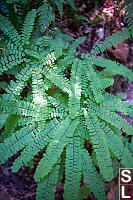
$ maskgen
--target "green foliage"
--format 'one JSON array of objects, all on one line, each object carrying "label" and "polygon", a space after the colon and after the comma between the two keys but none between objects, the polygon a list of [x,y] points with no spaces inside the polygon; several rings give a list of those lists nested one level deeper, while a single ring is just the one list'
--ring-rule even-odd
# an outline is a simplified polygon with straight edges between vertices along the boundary
[{"label": "green foliage", "polygon": [[20,28],[26,14],[29,10],[30,4],[29,5],[28,0],[22,0],[24,1],[18,0],[1,0],[0,3],[0,10],[2,14],[8,18],[18,31],[19,27]]},{"label": "green foliage", "polygon": [[36,195],[37,195],[36,198],[40,200],[44,200],[42,199],[49,200],[54,200],[55,198],[56,186],[58,178],[59,166],[58,162],[53,168],[51,171],[51,172],[48,176],[47,175],[45,179],[38,184],[37,192]]},{"label": "green foliage", "polygon": [[[32,9],[27,15],[24,21],[21,32],[19,34],[7,18],[1,16],[0,27],[3,33],[7,36],[5,46],[4,55],[1,56],[0,65],[0,73],[15,74],[9,84],[0,83],[4,91],[0,99],[0,128],[4,129],[1,137],[0,150],[0,163],[2,164],[10,158],[21,149],[21,154],[13,164],[12,169],[15,173],[24,165],[28,166],[36,154],[41,151],[43,155],[37,167],[34,177],[38,183],[37,192],[37,200],[44,199],[53,199],[56,191],[56,186],[61,183],[63,176],[65,172],[64,199],[69,200],[71,199],[76,200],[81,199],[83,195],[92,192],[98,200],[105,200],[104,182],[112,180],[117,174],[114,169],[114,161],[124,167],[133,167],[132,148],[130,144],[128,147],[121,137],[121,130],[128,135],[133,135],[133,127],[122,117],[118,115],[119,110],[125,114],[132,116],[132,106],[127,104],[118,97],[112,95],[106,92],[106,88],[113,84],[113,76],[117,74],[123,75],[133,82],[133,72],[125,66],[113,61],[96,56],[101,52],[110,47],[132,36],[129,27],[122,30],[105,39],[101,45],[97,45],[90,53],[77,56],[75,48],[79,45],[83,38],[68,42],[67,39],[63,40],[59,37],[53,37],[49,35],[35,38],[34,32],[35,25],[42,16],[46,17],[45,13],[45,9],[52,9],[43,5],[38,10]],[[40,22],[40,28],[44,31],[53,19],[51,16],[45,25]],[[101,66],[103,69],[100,73],[95,66]],[[68,68],[70,72],[69,77],[64,73]],[[85,183],[81,188],[80,183],[83,178]],[[26,85],[30,85],[30,90],[25,91]],[[89,147],[85,146],[87,141],[89,141]]]},{"label": "green foliage", "polygon": [[[21,30],[22,26],[23,23],[26,15],[31,9],[35,9],[36,7],[36,3],[32,2],[30,2],[27,0],[1,0],[0,3],[0,10],[2,14],[8,18],[17,30]],[[57,6],[60,16],[61,18],[63,14],[63,5],[65,4],[69,4],[74,10],[75,8],[75,4],[74,0],[55,0],[47,1],[39,0],[41,1],[37,2],[38,9],[37,10],[37,15],[39,18],[39,20],[37,20],[36,27],[40,27],[40,30],[36,32],[37,35],[40,35],[40,31],[41,33],[45,32],[48,27],[55,19],[55,15],[53,11],[53,10],[57,9],[54,7]],[[28,26],[28,23],[27,23],[24,24]],[[28,22],[28,20],[26,21]],[[28,16],[27,17],[28,19]]]},{"label": "green foliage", "polygon": [[69,141],[69,143],[66,148],[66,154],[65,171],[65,177],[64,192],[65,190],[64,197],[66,199],[70,199],[70,200],[74,199],[78,199],[78,194],[80,189],[81,173],[81,149],[82,151],[81,144],[81,134],[80,127],[78,126],[76,130],[74,135],[73,136]]},{"label": "green foliage", "polygon": [[43,33],[49,25],[50,23],[54,21],[55,17],[55,16],[52,10],[52,7],[47,4],[44,4],[38,8],[38,15],[40,16],[39,19],[39,23],[38,21],[40,28],[41,32]]},{"label": "green foliage", "polygon": [[73,8],[75,8],[75,1],[73,0],[51,0],[53,4],[55,4],[57,7],[59,11],[60,16],[62,17],[63,13],[63,3],[67,3]]},{"label": "green foliage", "polygon": [[128,26],[130,29],[133,35],[133,11],[132,13],[133,8],[133,4],[132,0],[125,0],[122,5],[121,8],[121,9],[125,8],[125,15],[124,16],[126,21],[127,19],[128,25]]},{"label": "green foliage", "polygon": [[89,186],[91,192],[93,192],[97,198],[98,199],[105,199],[105,193],[103,187],[103,181],[101,177],[97,173],[96,169],[93,163],[91,158],[88,153],[85,149],[82,149],[82,156],[81,154],[82,160],[82,169],[86,184]]}]

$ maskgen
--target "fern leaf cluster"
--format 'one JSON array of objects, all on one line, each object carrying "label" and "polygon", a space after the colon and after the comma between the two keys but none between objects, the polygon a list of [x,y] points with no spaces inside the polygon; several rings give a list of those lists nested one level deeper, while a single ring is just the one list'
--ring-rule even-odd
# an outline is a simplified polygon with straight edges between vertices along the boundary
[{"label": "fern leaf cluster", "polygon": [[[113,164],[114,159],[123,167],[133,167],[132,149],[127,147],[121,138],[121,129],[128,135],[133,135],[133,127],[123,117],[118,115],[119,110],[131,116],[132,106],[123,102],[120,98],[107,93],[105,89],[113,84],[113,75],[120,74],[133,81],[133,72],[125,66],[115,62],[95,56],[110,46],[114,45],[131,36],[130,30],[126,28],[106,39],[102,44],[95,47],[92,52],[86,54],[82,54],[80,59],[74,47],[82,41],[82,37],[71,44],[49,36],[43,36],[39,38],[34,38],[34,25],[38,17],[37,12],[34,8],[27,15],[24,22],[21,33],[18,33],[8,20],[3,17],[1,18],[0,27],[4,34],[8,35],[7,42],[7,48],[4,56],[1,57],[0,64],[0,73],[5,73],[12,74],[14,69],[14,79],[7,84],[0,83],[4,90],[4,94],[1,94],[0,103],[0,128],[5,127],[4,131],[1,136],[0,151],[0,163],[2,164],[10,158],[21,149],[21,154],[14,162],[12,168],[14,172],[18,171],[23,165],[27,165],[34,157],[40,151],[44,154],[37,167],[34,177],[38,183],[37,192],[37,200],[46,199],[51,200],[55,198],[56,187],[62,180],[63,175],[65,174],[64,192],[64,199],[68,200],[72,199],[74,200],[81,199],[82,190],[88,193],[88,187],[90,192],[94,193],[95,197],[99,200],[105,199],[104,182],[112,180],[115,176]],[[24,95],[22,94],[29,83],[31,90]],[[70,72],[70,77],[67,77],[64,72],[68,68]],[[99,72],[95,66],[103,67],[103,71]],[[83,178],[86,185],[80,187],[80,183]],[[89,141],[89,147],[86,147],[86,141]],[[11,130],[8,132],[9,126],[12,124]],[[42,12],[43,6],[38,12]],[[46,26],[41,24],[44,30]],[[92,153],[89,152],[91,147]],[[119,42],[116,38],[120,38]],[[4,26],[1,25],[4,21]]]}]

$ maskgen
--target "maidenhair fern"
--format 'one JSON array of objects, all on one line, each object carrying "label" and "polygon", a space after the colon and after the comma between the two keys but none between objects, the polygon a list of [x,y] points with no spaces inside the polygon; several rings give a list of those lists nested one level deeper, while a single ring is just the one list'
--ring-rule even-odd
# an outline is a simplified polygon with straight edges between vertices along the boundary
[{"label": "maidenhair fern", "polygon": [[[5,45],[5,50],[0,61],[0,73],[14,74],[14,79],[7,83],[1,82],[0,85],[4,91],[0,99],[0,128],[5,127],[0,139],[0,163],[2,164],[10,158],[21,149],[21,154],[14,162],[12,168],[14,172],[18,171],[23,165],[27,165],[34,157],[40,151],[44,154],[37,167],[34,177],[36,182],[38,182],[36,200],[46,199],[49,200],[55,199],[56,186],[61,182],[65,173],[64,194],[64,199],[69,200],[79,200],[84,195],[92,191],[98,200],[105,200],[104,182],[112,180],[117,175],[113,166],[114,160],[123,167],[133,167],[133,161],[131,149],[126,146],[121,137],[121,131],[123,131],[128,135],[133,135],[133,127],[122,117],[117,114],[120,111],[127,115],[132,116],[132,106],[127,104],[118,97],[107,93],[105,89],[113,84],[113,75],[120,74],[133,81],[133,72],[124,65],[96,56],[110,46],[114,45],[132,36],[130,26],[120,31],[105,39],[102,44],[96,46],[90,53],[77,56],[75,48],[82,40],[82,37],[73,42],[65,42],[56,37],[46,36],[35,38],[34,31],[34,24],[38,19],[39,13],[45,10],[44,4],[42,8],[32,10],[27,14],[20,33],[19,34],[7,18],[0,16],[0,26],[1,30],[7,37]],[[45,25],[40,22],[40,26],[43,31],[53,18],[51,18]],[[68,78],[64,72],[67,68],[71,72]],[[86,141],[89,141],[89,147],[93,150],[90,152],[86,146]],[[104,69],[100,72],[95,69],[97,65]],[[30,85],[30,90],[25,93],[25,86]],[[83,178],[85,183],[81,188],[80,183]],[[73,0],[68,2],[73,6]]]}]

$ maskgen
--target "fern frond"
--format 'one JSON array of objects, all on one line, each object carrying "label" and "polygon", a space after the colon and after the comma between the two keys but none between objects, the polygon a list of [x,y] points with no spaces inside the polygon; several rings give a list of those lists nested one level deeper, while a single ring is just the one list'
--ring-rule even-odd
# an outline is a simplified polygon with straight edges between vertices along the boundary
[{"label": "fern frond", "polygon": [[133,158],[131,152],[125,147],[124,146],[120,137],[121,136],[119,136],[115,134],[114,133],[108,126],[106,126],[102,129],[104,130],[106,139],[108,143],[109,147],[113,152],[118,159],[121,160],[122,165],[125,167],[131,168],[129,167],[133,166]]},{"label": "fern frond", "polygon": [[36,136],[30,140],[30,143],[28,144],[27,145],[24,149],[21,154],[15,161],[12,168],[14,170],[12,171],[16,171],[22,166],[23,166],[24,162],[26,165],[30,160],[34,158],[35,155],[47,145],[51,138],[53,138],[54,133],[59,125],[60,125],[60,121],[59,121],[55,119],[51,121],[46,124],[45,127],[44,131],[43,131],[38,134],[36,134]]},{"label": "fern frond", "polygon": [[67,103],[66,105],[65,102],[61,101],[61,99],[57,99],[51,96],[48,96],[48,100],[49,104],[52,104],[52,108],[50,108],[49,119],[58,118],[62,119],[67,117],[68,113]]},{"label": "fern frond", "polygon": [[75,7],[75,0],[66,0],[70,6],[74,9]]},{"label": "fern frond", "polygon": [[52,22],[55,20],[55,16],[52,10],[52,7],[47,4],[43,4],[43,5],[39,7],[37,11],[39,16],[39,23],[38,21],[40,28],[41,32],[43,33],[47,28],[50,24]]},{"label": "fern frond", "polygon": [[94,151],[96,154],[97,159],[100,170],[104,178],[109,181],[110,180],[112,180],[114,176],[113,174],[112,161],[111,163],[110,153],[108,147],[107,142],[105,138],[104,132],[102,130],[101,126],[103,126],[103,124],[100,124],[97,117],[96,117],[94,113],[83,111],[86,113],[84,113],[85,115],[87,127],[89,131],[90,138],[93,145]]},{"label": "fern frond", "polygon": [[125,28],[121,30],[114,33],[110,36],[105,39],[102,43],[95,46],[96,47],[92,49],[90,53],[90,56],[94,56],[98,55],[98,54],[103,52],[110,47],[114,46],[118,44],[126,39],[130,38],[131,36],[129,31],[128,28]]},{"label": "fern frond", "polygon": [[73,119],[77,116],[78,116],[80,108],[80,104],[81,92],[81,72],[82,64],[81,62],[77,60],[74,64],[73,62],[72,69],[70,83],[70,87],[71,89],[69,93],[69,100],[68,104],[69,112],[69,116]]},{"label": "fern frond", "polygon": [[125,19],[128,23],[128,28],[131,29],[131,33],[133,36],[133,11],[132,13],[133,8],[133,4],[132,0],[126,0],[122,3],[121,8],[121,9],[125,8],[125,14],[124,15]]},{"label": "fern frond", "polygon": [[[72,120],[68,117],[66,119],[62,121],[58,128],[56,130],[54,134],[54,140],[51,140],[50,144],[49,144],[45,154],[44,155],[40,162],[38,166],[34,177],[36,181],[43,179],[43,177],[47,176],[47,175],[50,171],[52,167],[57,161],[63,151],[64,148],[67,144],[70,138],[74,132],[79,121],[78,119]],[[41,170],[44,169],[44,166],[47,166],[47,169],[45,170]]]},{"label": "fern frond", "polygon": [[106,77],[106,74],[110,76],[113,76],[119,74],[123,76],[128,78],[129,80],[133,81],[133,75],[132,70],[123,65],[118,63],[118,62],[113,61],[100,57],[96,57],[98,58],[90,58],[90,62],[101,67],[105,68],[101,74],[104,74]]},{"label": "fern frond", "polygon": [[58,87],[64,92],[65,92],[69,93],[70,89],[69,90],[69,85],[68,80],[64,77],[63,77],[59,74],[58,73],[58,69],[49,69],[49,70],[48,72],[46,68],[44,68],[43,73],[46,77],[48,79],[54,84]]},{"label": "fern frond", "polygon": [[14,6],[11,2],[11,4],[8,3],[8,1],[1,0],[0,3],[0,9],[1,13],[9,19],[16,29],[17,27],[18,29],[18,21],[15,10]]},{"label": "fern frond", "polygon": [[28,65],[27,63],[26,67],[21,70],[16,76],[16,81],[11,80],[10,83],[10,85],[5,89],[7,93],[8,94],[4,96],[6,96],[6,100],[11,100],[15,98],[20,95],[20,94],[25,86],[26,86],[27,82],[27,81],[29,78],[31,74],[31,67],[32,69],[31,65]]},{"label": "fern frond", "polygon": [[33,104],[29,102],[19,101],[11,101],[0,99],[0,110],[3,110],[3,112],[8,113],[9,113],[25,116],[33,116],[31,115],[35,116],[37,114],[34,111],[34,106]]},{"label": "fern frond", "polygon": [[67,109],[57,108],[59,107],[55,108],[52,108],[50,111],[49,115],[49,119],[57,118],[60,119],[66,118],[68,114]]},{"label": "fern frond", "polygon": [[90,192],[89,188],[87,184],[83,184],[80,188],[80,190],[78,196],[78,200],[83,200],[84,198],[85,197],[89,195],[90,193]]},{"label": "fern frond", "polygon": [[11,40],[9,40],[5,47],[6,55],[8,60],[8,56],[14,56],[15,58],[15,59],[24,57],[25,55],[24,50],[24,46],[23,48],[22,44],[16,44],[18,45],[14,44]]},{"label": "fern frond", "polygon": [[[0,75],[4,72],[12,75],[8,84],[0,83],[0,87],[4,89],[0,96],[0,127],[3,132],[0,139],[0,162],[3,163],[20,150],[20,154],[13,164],[12,169],[16,172],[24,165],[28,165],[39,152],[43,152],[43,156],[38,165],[34,176],[35,181],[39,182],[37,192],[37,199],[54,199],[54,194],[56,190],[56,186],[62,182],[65,173],[64,196],[66,200],[73,199],[77,200],[83,198],[82,191],[87,194],[92,191],[98,200],[105,200],[104,184],[103,180],[110,181],[118,174],[118,167],[130,167],[133,165],[132,160],[132,143],[127,144],[128,140],[121,140],[120,130],[124,131],[128,135],[133,135],[133,127],[122,117],[118,115],[118,112],[122,112],[126,115],[132,116],[132,106],[126,103],[120,98],[107,93],[106,88],[113,84],[113,76],[119,73],[133,82],[133,72],[124,66],[112,61],[103,58],[97,57],[98,54],[124,40],[131,37],[131,27],[126,28],[114,34],[105,40],[102,44],[98,45],[88,54],[81,54],[81,57],[76,51],[76,47],[86,38],[82,37],[74,41],[65,39],[57,33],[47,32],[47,36],[39,37],[47,28],[54,19],[54,14],[47,1],[44,5],[39,7],[37,11],[33,9],[26,16],[20,36],[8,20],[0,15],[0,28],[8,37],[4,45],[4,38],[2,44],[2,54],[0,64]],[[64,1],[60,0],[52,2],[54,3],[59,2],[60,14],[63,14],[62,4],[68,2],[74,7],[74,0],[68,0]],[[86,185],[80,189],[80,182],[83,176]],[[33,31],[36,22],[38,22],[41,29]],[[99,71],[96,66],[100,66],[104,69]],[[96,171],[100,168],[100,174]],[[87,152],[91,150],[91,155]]]},{"label": "fern frond", "polygon": [[50,174],[47,174],[49,175],[42,180],[42,181],[38,183],[36,195],[36,200],[55,200],[56,184],[57,184],[59,169],[60,165],[58,164],[56,164],[52,169]]},{"label": "fern frond", "polygon": [[[76,47],[78,47],[85,39],[84,35],[83,37],[80,37],[73,41],[70,47],[69,46],[69,51],[67,52],[72,53],[70,52],[76,53]],[[83,54],[82,53],[82,55],[83,55]]]},{"label": "fern frond", "polygon": [[5,71],[7,71],[17,65],[22,63],[23,62],[27,60],[28,59],[24,58],[24,54],[20,54],[22,53],[20,51],[19,54],[14,55],[16,56],[12,55],[7,56],[9,57],[5,56],[1,57],[0,64],[0,74],[1,74]]},{"label": "fern frond", "polygon": [[60,59],[58,64],[59,70],[59,72],[64,72],[66,68],[70,66],[71,64],[72,66],[72,62],[73,63],[78,60],[76,59],[75,58],[73,54],[72,55],[70,54],[66,55],[65,55],[63,59],[62,57],[61,61]]},{"label": "fern frond", "polygon": [[[47,96],[44,92],[45,90],[43,79],[41,72],[41,69],[38,68],[38,66],[34,66],[34,69],[32,71],[32,89],[33,97],[33,101],[36,106],[36,107],[38,110],[38,115],[35,116],[36,122],[37,122],[40,129],[44,129],[43,128],[45,125],[46,120],[48,116],[47,116],[46,112],[47,114],[48,108],[47,109],[48,105],[48,101]],[[41,116],[40,114],[41,112]]]},{"label": "fern frond", "polygon": [[34,22],[35,22],[35,18],[37,13],[35,9],[32,9],[26,16],[23,26],[21,32],[22,43],[24,43],[28,41],[30,37],[33,30]]},{"label": "fern frond", "polygon": [[33,100],[34,104],[38,104],[42,106],[48,105],[47,104],[47,99],[45,93],[44,94],[45,88],[42,75],[41,73],[41,69],[37,67],[39,66],[34,66],[34,69],[32,71],[32,86]]},{"label": "fern frond", "polygon": [[0,88],[2,88],[4,90],[8,87],[8,83],[3,81],[4,82],[0,82]]},{"label": "fern frond", "polygon": [[103,185],[104,184],[102,179],[100,178],[99,174],[97,174],[96,168],[94,166],[90,156],[89,155],[87,151],[88,150],[82,149],[81,153],[82,155],[81,154],[82,160],[82,168],[85,181],[85,182],[89,187],[90,191],[94,193],[95,197],[99,200],[101,200],[105,199],[105,194],[104,190]]},{"label": "fern frond", "polygon": [[0,162],[1,164],[8,160],[8,158],[12,157],[15,154],[21,149],[32,139],[33,136],[34,138],[37,133],[38,135],[35,124],[30,127],[25,127],[21,129],[20,130],[13,133],[11,137],[4,140],[4,143],[1,143],[0,146]]},{"label": "fern frond", "polygon": [[104,108],[100,108],[96,106],[97,107],[89,107],[89,108],[92,113],[94,113],[100,118],[106,121],[120,130],[122,129],[125,132],[130,135],[133,135],[133,127],[131,126],[130,126],[129,122],[128,122],[123,118],[119,116],[119,115]]},{"label": "fern frond", "polygon": [[17,45],[20,44],[21,38],[21,37],[16,30],[9,20],[5,17],[1,15],[0,16],[0,30],[4,32],[3,33],[9,37],[12,41],[13,42]]},{"label": "fern frond", "polygon": [[129,115],[130,109],[131,111],[131,105],[127,104],[126,102],[121,100],[121,99],[116,96],[112,95],[108,93],[105,93],[104,98],[105,99],[101,102],[100,107],[105,108],[103,109],[108,109],[110,111],[122,112]]},{"label": "fern frond", "polygon": [[36,120],[32,117],[21,117],[18,121],[18,126],[19,126],[23,127],[25,125],[30,125],[31,124]]},{"label": "fern frond", "polygon": [[7,4],[3,1],[1,1],[0,4],[0,10],[2,14],[5,14],[5,16],[9,17],[9,13],[7,12],[9,12],[7,6]]},{"label": "fern frond", "polygon": [[66,147],[66,154],[65,171],[65,176],[64,193],[64,198],[67,200],[76,200],[78,199],[78,195],[80,187],[81,175],[81,146],[80,148],[81,143],[80,141],[81,139],[79,133],[78,135],[78,130],[75,130],[75,134],[73,136],[69,141],[69,143]]},{"label": "fern frond", "polygon": [[52,0],[53,3],[57,6],[61,17],[62,17],[63,13],[63,5],[62,5],[64,1],[62,0]]},{"label": "fern frond", "polygon": [[84,61],[84,65],[85,69],[84,70],[86,74],[87,78],[87,80],[91,81],[90,82],[90,88],[92,91],[94,95],[96,102],[99,103],[103,101],[103,94],[105,90],[105,88],[106,88],[113,84],[113,79],[105,78],[104,79],[102,78],[94,71],[93,66],[92,64],[87,62],[88,61]]}]

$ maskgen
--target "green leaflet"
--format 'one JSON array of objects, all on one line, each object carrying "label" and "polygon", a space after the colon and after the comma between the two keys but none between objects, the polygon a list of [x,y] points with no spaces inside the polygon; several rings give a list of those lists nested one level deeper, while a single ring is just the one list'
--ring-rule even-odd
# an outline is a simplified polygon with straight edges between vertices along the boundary
[{"label": "green leaflet", "polygon": [[56,185],[57,183],[58,178],[59,166],[60,168],[59,164],[56,164],[52,169],[50,174],[47,175],[42,181],[38,183],[36,195],[36,200],[55,200]]},{"label": "green leaflet", "polygon": [[107,141],[106,141],[104,133],[101,127],[102,124],[100,124],[97,117],[93,114],[89,112],[87,114],[86,110],[84,111],[86,120],[87,127],[89,131],[90,138],[93,145],[94,150],[96,154],[97,159],[100,170],[104,178],[108,181],[112,180],[114,176],[113,174],[112,161],[111,163],[110,153],[108,148]]},{"label": "green leaflet", "polygon": [[61,18],[63,14],[63,4],[62,6],[63,2],[62,0],[53,0],[55,1],[52,0],[54,4],[56,4],[58,8]]},{"label": "green leaflet", "polygon": [[0,14],[0,19],[1,23],[0,24],[0,28],[4,33],[6,35],[9,37],[10,37],[10,38],[14,43],[19,44],[21,39],[21,36],[19,35],[14,27],[9,20],[5,17],[1,15]]},{"label": "green leaflet", "polygon": [[82,63],[80,61],[76,60],[75,61],[72,65],[72,69],[70,83],[70,87],[71,89],[69,93],[69,100],[68,104],[69,112],[69,116],[73,119],[77,116],[79,115],[80,106],[81,90],[81,75]]},{"label": "green leaflet", "polygon": [[90,193],[90,192],[89,188],[87,184],[85,184],[81,186],[80,189],[78,196],[78,198],[79,200],[83,200],[84,197],[89,195]]},{"label": "green leaflet", "polygon": [[36,134],[34,138],[31,138],[31,142],[28,144],[27,145],[24,149],[21,154],[15,161],[12,168],[14,172],[15,171],[16,171],[22,166],[23,166],[24,162],[26,164],[42,149],[47,145],[51,138],[53,138],[53,135],[57,128],[60,124],[60,121],[54,119],[54,120],[51,121],[45,125],[45,127],[44,131],[43,131],[38,134]]},{"label": "green leaflet", "polygon": [[1,164],[8,160],[8,158],[9,158],[15,154],[27,144],[30,140],[35,135],[37,131],[36,130],[36,126],[34,125],[30,127],[25,127],[21,129],[20,130],[13,133],[11,137],[4,140],[4,143],[1,143],[0,146],[0,162]]},{"label": "green leaflet", "polygon": [[104,109],[108,109],[110,111],[117,111],[125,113],[123,114],[127,114],[129,115],[130,110],[131,112],[131,105],[127,104],[126,102],[121,100],[119,97],[112,95],[108,93],[105,93],[104,99],[102,103],[101,102],[100,107]]},{"label": "green leaflet", "polygon": [[101,73],[106,76],[106,73],[108,76],[108,74],[112,76],[119,74],[123,76],[128,78],[129,80],[133,81],[133,77],[132,70],[117,62],[113,61],[100,57],[96,58],[92,58],[88,59],[91,60],[89,61],[96,65],[107,68],[103,70],[105,71],[101,72]]},{"label": "green leaflet", "polygon": [[32,71],[32,86],[33,100],[34,104],[41,105],[39,106],[44,106],[48,104],[47,99],[47,97],[44,92],[45,90],[45,88],[43,78],[41,73],[41,69],[38,69],[38,65],[37,67],[36,65]]},{"label": "green leaflet", "polygon": [[131,34],[133,35],[133,21],[132,23],[133,17],[132,13],[133,7],[133,2],[130,0],[126,0],[122,3],[121,8],[121,9],[124,8],[125,10],[125,12],[124,17],[126,21],[127,19],[128,25],[129,30],[131,30]]},{"label": "green leaflet", "polygon": [[57,187],[58,186],[61,184],[62,184],[63,176],[64,178],[65,164],[65,152],[66,154],[65,150],[64,150],[61,155],[60,160],[59,160],[61,164],[60,167],[58,175]]},{"label": "green leaflet", "polygon": [[101,58],[97,58],[97,60],[94,59],[92,60],[93,64],[97,65],[97,64],[102,67],[103,67],[107,68],[103,70],[105,71],[101,73],[106,75],[105,76],[109,74],[112,76],[119,74],[123,76],[128,78],[129,80],[133,81],[133,75],[131,69],[129,69],[123,65],[118,63],[118,62],[113,61]]},{"label": "green leaflet", "polygon": [[50,24],[50,23],[54,21],[55,17],[55,16],[52,10],[52,7],[46,4],[45,4],[41,6],[40,6],[37,11],[39,16],[40,16],[39,18],[39,22],[38,22],[40,26],[41,32],[43,33]]},{"label": "green leaflet", "polygon": [[100,53],[104,52],[108,47],[111,47],[116,45],[128,38],[130,37],[130,33],[128,29],[129,28],[125,28],[121,30],[114,33],[110,36],[105,39],[101,44],[96,45],[94,49],[91,50],[90,55],[90,56],[94,55],[95,56]]},{"label": "green leaflet", "polygon": [[70,7],[75,8],[75,0],[65,0],[72,6]]},{"label": "green leaflet", "polygon": [[87,185],[88,183],[89,189],[90,187],[91,192],[93,192],[95,196],[98,200],[102,200],[105,199],[105,194],[103,186],[103,182],[99,175],[97,173],[96,169],[93,164],[91,158],[88,153],[85,149],[82,149],[81,154],[82,152],[81,158],[82,156],[82,167],[84,178]]},{"label": "green leaflet", "polygon": [[70,90],[69,87],[67,79],[63,77],[59,74],[58,75],[58,70],[56,69],[50,69],[48,72],[45,68],[43,72],[43,73],[46,77],[48,79],[57,86],[63,91],[69,93]]},{"label": "green leaflet", "polygon": [[1,111],[0,116],[0,120],[1,118],[0,123],[0,130],[4,125],[9,116],[9,114],[3,113]]},{"label": "green leaflet", "polygon": [[105,136],[108,143],[109,147],[113,152],[118,159],[121,160],[122,165],[125,167],[125,166],[129,168],[131,168],[133,165],[133,157],[131,153],[126,146],[125,148],[124,145],[122,141],[121,140],[120,136],[119,136],[115,134],[114,133],[111,129],[110,131],[110,128],[106,126],[106,127],[103,128],[104,132],[105,132]]},{"label": "green leaflet", "polygon": [[133,135],[133,128],[125,119],[121,117],[117,114],[114,112],[112,112],[106,109],[98,107],[89,107],[91,111],[96,113],[97,115],[97,116],[106,121],[120,130],[123,129],[123,131],[127,132],[127,134],[132,135]]},{"label": "green leaflet", "polygon": [[34,115],[33,116],[37,114],[37,111],[35,114],[34,109],[34,105],[32,103],[23,101],[11,101],[0,99],[0,110],[4,110],[2,111],[5,112],[19,115],[26,116],[30,116]]},{"label": "green leaflet", "polygon": [[0,82],[0,89],[1,87],[4,91],[8,86],[8,84],[7,83],[3,81],[4,82]]},{"label": "green leaflet", "polygon": [[26,67],[19,72],[20,73],[16,75],[16,79],[18,80],[14,81],[11,80],[10,84],[5,90],[8,94],[4,96],[7,96],[6,99],[8,101],[19,95],[22,90],[26,85],[28,79],[29,79],[31,72],[31,67],[30,65],[26,65]]},{"label": "green leaflet", "polygon": [[55,118],[59,118],[62,119],[66,117],[68,113],[66,109],[59,106],[60,107],[54,108],[51,110],[50,109],[50,114],[49,118],[51,119]]},{"label": "green leaflet", "polygon": [[[32,72],[32,89],[33,97],[33,101],[36,106],[37,111],[38,109],[38,113],[39,114],[35,115],[35,119],[37,123],[38,121],[38,125],[40,129],[38,130],[43,130],[46,122],[46,120],[48,117],[47,113],[48,109],[48,104],[47,95],[45,95],[44,91],[45,89],[43,80],[41,72],[41,70],[39,70],[37,66],[35,66]],[[41,116],[40,114],[41,112]]]},{"label": "green leaflet", "polygon": [[33,26],[35,21],[36,13],[37,13],[35,9],[32,9],[26,16],[23,26],[21,31],[22,43],[24,43],[29,40],[30,37],[33,30]]},{"label": "green leaflet", "polygon": [[104,79],[97,75],[98,74],[94,71],[93,66],[92,64],[86,61],[82,62],[85,64],[83,66],[86,68],[84,69],[87,77],[87,80],[91,81],[90,82],[90,88],[92,91],[94,95],[96,102],[99,103],[103,101],[104,95],[103,97],[103,92],[104,92],[106,88],[113,84],[113,80],[108,78],[106,78]]},{"label": "green leaflet", "polygon": [[[74,0],[66,0],[65,2],[64,0],[52,0],[52,3],[55,4],[57,6],[59,13],[62,18],[62,15],[63,15],[63,3],[68,3],[72,8],[75,8],[75,3]],[[48,11],[44,13],[47,13]],[[50,12],[50,11],[49,12]],[[50,17],[49,18],[50,18]]]},{"label": "green leaflet", "polygon": [[10,115],[6,120],[7,121],[3,124],[5,124],[5,128],[3,132],[2,131],[2,135],[0,135],[0,141],[6,138],[11,136],[12,135],[12,131],[13,133],[16,127],[17,127],[17,123],[19,119],[19,116],[14,115]]},{"label": "green leaflet", "polygon": [[64,198],[67,200],[77,200],[78,198],[78,194],[80,189],[81,173],[81,144],[80,139],[81,141],[80,135],[77,134],[78,130],[76,130],[75,133],[71,139],[70,137],[69,143],[66,147],[66,154],[65,171],[65,180],[64,189],[65,193],[64,194]]},{"label": "green leaflet", "polygon": [[31,124],[36,121],[35,120],[33,117],[32,117],[21,117],[18,121],[18,126],[22,126]]},{"label": "green leaflet", "polygon": [[[67,144],[69,140],[70,136],[71,137],[75,130],[79,120],[78,119],[72,120],[68,117],[66,119],[62,121],[60,125],[56,130],[54,134],[54,140],[51,140],[50,144],[49,144],[45,154],[44,155],[40,162],[38,166],[34,177],[36,181],[42,180],[50,171],[52,167],[57,161],[61,154],[64,148]],[[47,167],[44,171],[44,168],[46,165]]]},{"label": "green leaflet", "polygon": [[4,73],[3,72],[13,68],[15,66],[22,63],[22,62],[26,61],[26,57],[25,59],[24,56],[25,54],[22,52],[20,52],[18,56],[16,53],[16,56],[12,55],[9,55],[8,58],[5,56],[1,57],[0,70],[0,74]]}]

